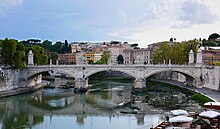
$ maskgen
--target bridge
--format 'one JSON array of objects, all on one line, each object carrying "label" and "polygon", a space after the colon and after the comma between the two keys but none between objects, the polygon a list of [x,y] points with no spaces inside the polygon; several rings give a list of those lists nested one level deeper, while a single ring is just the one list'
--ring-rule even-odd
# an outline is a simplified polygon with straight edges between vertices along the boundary
[{"label": "bridge", "polygon": [[129,75],[134,78],[134,88],[140,89],[146,87],[146,79],[155,74],[168,71],[173,72],[175,72],[184,75],[186,83],[190,86],[201,87],[207,87],[213,89],[218,89],[219,85],[219,67],[209,67],[201,65],[170,65],[172,64],[164,65],[148,65],[140,64],[124,65],[126,64],[118,65],[114,64],[98,65],[88,65],[84,64],[86,65],[27,65],[21,73],[21,78],[26,82],[28,86],[32,86],[36,84],[41,82],[41,74],[47,72],[62,73],[67,75],[70,77],[75,78],[75,87],[80,89],[81,88],[85,88],[88,84],[89,77],[96,73],[104,71],[109,71],[109,70],[121,72],[126,74]]},{"label": "bridge", "polygon": [[11,72],[10,73],[11,69],[0,69],[1,77],[2,75],[3,80],[8,80],[5,82],[11,82],[7,84],[9,84],[16,87],[21,85],[26,86],[36,86],[42,82],[42,73],[48,72],[61,73],[69,76],[75,79],[75,89],[85,89],[88,85],[88,81],[90,76],[99,72],[106,71],[116,71],[124,73],[134,78],[134,85],[133,83],[134,88],[139,89],[146,88],[146,79],[155,74],[163,72],[174,72],[180,74],[184,77],[184,81],[187,85],[201,88],[201,87],[205,87],[210,89],[219,90],[220,71],[220,67],[214,66],[206,66],[202,64],[202,55],[201,50],[198,50],[196,59],[196,63],[194,63],[194,54],[191,49],[189,55],[189,60],[188,65],[177,65],[171,64],[170,60],[168,64],[152,65],[154,64],[115,64],[91,65],[87,64],[69,65],[58,65],[60,64],[52,65],[52,63],[49,65],[34,65],[33,54],[31,50],[28,55],[28,62],[25,68],[21,71],[13,70],[16,72]]}]

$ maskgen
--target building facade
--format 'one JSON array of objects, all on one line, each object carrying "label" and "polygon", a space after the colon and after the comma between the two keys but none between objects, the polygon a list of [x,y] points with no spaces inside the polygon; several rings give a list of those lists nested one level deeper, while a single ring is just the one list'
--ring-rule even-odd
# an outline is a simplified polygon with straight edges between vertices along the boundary
[{"label": "building facade", "polygon": [[59,64],[76,64],[76,54],[74,53],[67,53],[65,54],[58,54],[59,62]]},{"label": "building facade", "polygon": [[220,49],[206,49],[208,50],[203,50],[203,64],[210,65],[214,64],[216,62],[220,62]]},{"label": "building facade", "polygon": [[128,49],[124,50],[125,64],[137,64],[141,63],[150,64],[151,58],[151,50],[148,48],[144,48],[140,49]]}]

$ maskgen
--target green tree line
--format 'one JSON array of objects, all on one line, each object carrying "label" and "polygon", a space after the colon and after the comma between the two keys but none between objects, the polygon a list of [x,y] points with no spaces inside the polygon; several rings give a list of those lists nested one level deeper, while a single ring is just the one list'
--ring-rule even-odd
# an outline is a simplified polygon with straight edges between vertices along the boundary
[{"label": "green tree line", "polygon": [[153,55],[153,63],[156,64],[163,64],[165,59],[166,64],[170,63],[169,62],[169,59],[171,59],[171,63],[174,64],[186,64],[188,62],[188,58],[190,49],[194,49],[193,50],[195,54],[195,58],[196,57],[196,53],[198,49],[199,41],[197,39],[193,39],[195,40],[184,41],[180,43],[179,42],[175,42],[169,43],[171,42],[165,42],[161,43],[160,47],[157,49],[156,50]]},{"label": "green tree line", "polygon": [[58,54],[69,53],[71,52],[71,48],[66,39],[64,42],[64,43],[59,41],[53,44],[53,42],[46,40],[42,41],[38,39],[30,39],[22,41],[18,42],[20,41],[13,39],[9,39],[7,38],[3,40],[0,40],[0,47],[1,61],[0,63],[8,66],[12,66],[14,68],[18,69],[22,69],[24,68],[26,63],[27,63],[27,56],[30,49],[32,49],[32,50],[34,54],[34,64],[41,65],[48,64],[50,58],[53,62],[54,64],[58,58]]}]

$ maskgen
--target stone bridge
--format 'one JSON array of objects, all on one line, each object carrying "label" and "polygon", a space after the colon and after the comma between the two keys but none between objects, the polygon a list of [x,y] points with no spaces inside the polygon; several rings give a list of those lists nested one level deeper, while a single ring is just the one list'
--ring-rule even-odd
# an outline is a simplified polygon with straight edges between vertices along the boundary
[{"label": "stone bridge", "polygon": [[155,74],[168,71],[173,72],[179,73],[185,76],[185,81],[188,85],[198,87],[207,87],[211,89],[217,89],[218,91],[219,85],[219,67],[215,67],[199,65],[170,65],[172,64],[166,65],[149,65],[151,64],[146,65],[142,64],[122,65],[111,64],[103,65],[88,65],[84,64],[86,65],[27,65],[23,71],[22,69],[20,76],[20,80],[24,80],[27,84],[27,85],[32,86],[38,83],[40,83],[41,79],[41,74],[45,72],[52,72],[52,70],[55,74],[56,72],[65,74],[71,77],[75,78],[75,87],[78,88],[86,88],[88,81],[89,77],[94,74],[103,71],[109,71],[107,70],[118,71],[127,74],[134,78],[134,88],[138,88],[137,89],[146,87],[146,79],[151,76]]}]

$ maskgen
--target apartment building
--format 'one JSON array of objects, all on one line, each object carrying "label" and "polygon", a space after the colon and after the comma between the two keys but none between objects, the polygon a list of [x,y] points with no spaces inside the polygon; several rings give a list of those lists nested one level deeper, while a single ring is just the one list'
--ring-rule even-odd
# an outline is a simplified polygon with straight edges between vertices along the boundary
[{"label": "apartment building", "polygon": [[148,48],[144,48],[140,49],[128,49],[124,50],[125,64],[134,64],[143,63],[150,64],[151,60],[151,50]]},{"label": "apartment building", "polygon": [[59,64],[76,64],[76,54],[74,53],[67,53],[65,54],[58,54],[59,62]]}]

